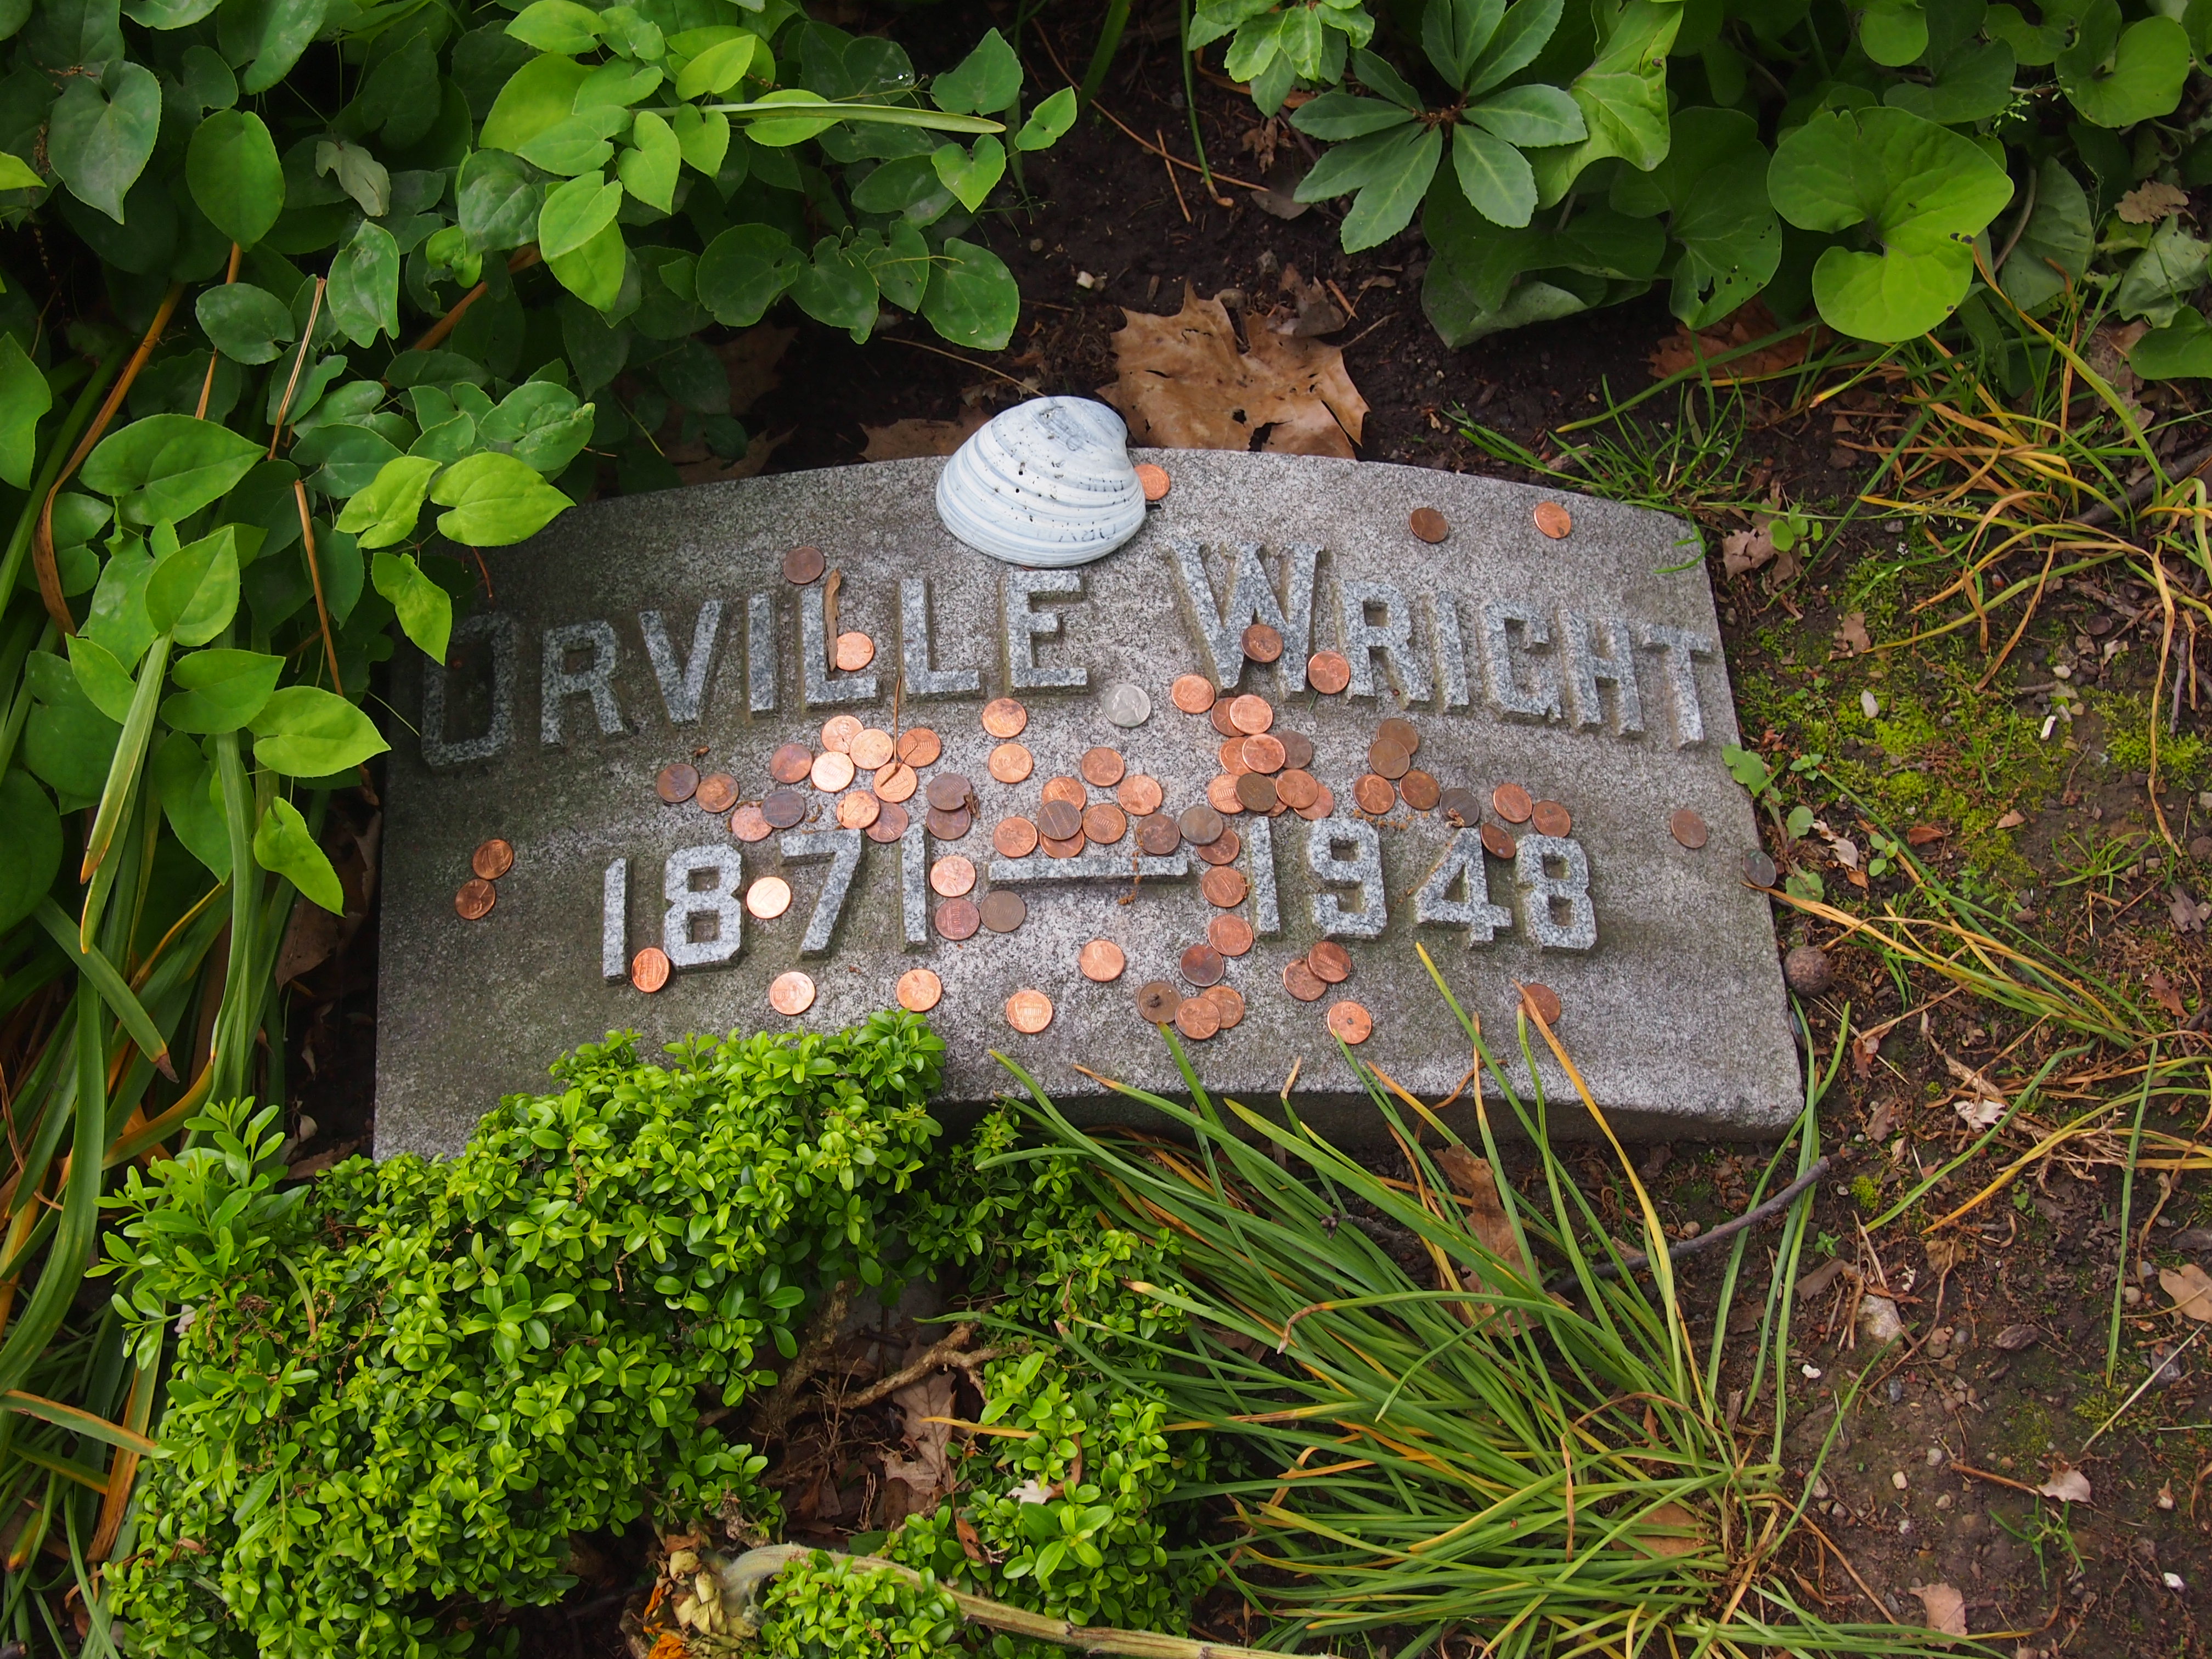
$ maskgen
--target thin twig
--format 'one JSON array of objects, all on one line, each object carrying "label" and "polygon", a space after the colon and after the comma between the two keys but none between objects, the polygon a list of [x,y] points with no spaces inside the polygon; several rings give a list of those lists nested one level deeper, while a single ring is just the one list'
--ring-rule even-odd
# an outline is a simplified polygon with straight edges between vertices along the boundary
[{"label": "thin twig", "polygon": [[312,347],[314,331],[326,287],[326,278],[318,276],[307,326],[303,331],[299,349],[272,426],[272,435],[266,459],[274,459],[307,356]]},{"label": "thin twig", "polygon": [[[1172,164],[1200,174],[1210,185],[1217,180],[1259,192],[1270,187],[1248,181],[1187,161],[1146,141],[1099,103],[1093,101],[1091,109],[1109,120],[1139,147],[1159,156]],[[1072,81],[1042,29],[1036,36],[1064,77]],[[1215,191],[1212,198],[1217,205],[1228,207],[1231,202]]]},{"label": "thin twig", "polygon": [[1165,159],[1164,129],[1156,129],[1156,137],[1159,151],[1164,159],[1164,169],[1169,180],[1179,209],[1187,224],[1194,222],[1193,217],[1182,191],[1173,167]]},{"label": "thin twig", "polygon": [[918,1359],[856,1394],[839,1397],[840,1409],[857,1409],[874,1405],[941,1369],[951,1364],[969,1371],[1011,1351],[1001,1347],[987,1347],[967,1353],[964,1346],[979,1328],[975,1322],[967,1322],[959,1325]]},{"label": "thin twig", "polygon": [[1832,1553],[1860,1589],[1884,1618],[1893,1625],[1898,1622],[1887,1606],[1858,1573],[1846,1555],[1808,1516],[1800,1516],[1801,1522]]},{"label": "thin twig", "polygon": [[[213,380],[221,355],[210,343],[210,359],[195,411],[195,418],[204,419],[210,399]],[[242,250],[240,244],[234,241],[231,245],[224,287],[235,283],[241,260]]]},{"label": "thin twig", "polygon": [[[1778,1194],[1741,1215],[1695,1237],[1672,1244],[1665,1253],[1671,1263],[1695,1255],[1778,1213],[1826,1175],[1832,1166],[1832,1158],[1823,1154],[1808,1171]],[[1607,1261],[1589,1269],[1592,1279],[1607,1279],[1650,1266],[1650,1258],[1642,1252],[1628,1252],[1618,1264]],[[1574,1279],[1577,1276],[1569,1270],[1553,1276],[1553,1287]]]},{"label": "thin twig", "polygon": [[305,547],[305,553],[311,576],[328,667],[335,690],[342,696],[345,695],[337,661],[330,618],[320,577],[311,517],[303,480],[295,480],[294,486]]}]

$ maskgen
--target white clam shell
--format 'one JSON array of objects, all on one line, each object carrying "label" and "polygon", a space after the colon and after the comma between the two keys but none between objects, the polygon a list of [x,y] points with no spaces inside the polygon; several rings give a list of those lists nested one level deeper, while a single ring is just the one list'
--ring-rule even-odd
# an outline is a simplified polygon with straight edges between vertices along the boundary
[{"label": "white clam shell", "polygon": [[969,437],[940,471],[935,499],[941,522],[957,538],[989,556],[1026,568],[1059,568],[1082,564],[1103,556],[1133,537],[1144,520],[1146,501],[1127,451],[1127,428],[1116,412],[1102,403],[1073,396],[1031,399],[1000,414]]}]

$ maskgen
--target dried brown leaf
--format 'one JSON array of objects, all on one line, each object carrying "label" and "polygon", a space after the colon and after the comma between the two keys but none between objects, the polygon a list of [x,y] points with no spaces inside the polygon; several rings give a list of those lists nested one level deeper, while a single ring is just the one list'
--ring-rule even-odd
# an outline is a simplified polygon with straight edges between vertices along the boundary
[{"label": "dried brown leaf", "polygon": [[1292,310],[1271,315],[1267,325],[1273,332],[1295,338],[1311,338],[1340,331],[1350,319],[1322,283],[1305,281],[1293,264],[1284,268],[1279,279],[1279,289],[1292,301]]},{"label": "dried brown leaf", "polygon": [[2153,968],[2148,977],[2148,986],[2155,1001],[2176,1020],[2185,1018],[2187,1011],[2182,997],[2160,970]]},{"label": "dried brown leaf", "polygon": [[1762,567],[1775,558],[1776,550],[1771,539],[1771,520],[1765,514],[1759,517],[1753,530],[1732,532],[1723,536],[1722,545],[1724,574],[1730,577],[1746,574]]},{"label": "dried brown leaf", "polygon": [[[1660,342],[1649,356],[1654,379],[1663,379],[1776,331],[1779,325],[1762,299],[1754,299],[1717,323],[1695,333],[1679,325],[1674,335]],[[1790,368],[1804,360],[1809,349],[1826,332],[1809,322],[1804,331],[1708,369],[1709,378],[1719,382],[1753,378]]]},{"label": "dried brown leaf", "polygon": [[866,462],[951,455],[967,438],[988,422],[988,415],[980,408],[969,410],[958,420],[941,420],[907,417],[878,426],[862,424],[867,441],[861,458]]},{"label": "dried brown leaf", "polygon": [[2151,224],[2188,207],[2190,199],[2185,190],[2156,179],[2147,181],[2124,194],[2117,204],[2118,216],[2125,222],[2140,225]]},{"label": "dried brown leaf", "polygon": [[710,454],[702,459],[677,465],[678,474],[684,485],[705,484],[755,477],[763,472],[775,451],[793,435],[793,428],[776,433],[757,432],[750,434],[745,454],[730,461]]},{"label": "dried brown leaf", "polygon": [[2212,1277],[2193,1261],[2177,1268],[2161,1268],[2160,1274],[2160,1286],[2173,1301],[2175,1311],[2200,1322],[2212,1322]]},{"label": "dried brown leaf", "polygon": [[2078,1469],[2067,1468],[2062,1470],[2035,1488],[2038,1493],[2064,1502],[2088,1503],[2092,1501],[2092,1488],[2087,1478]]},{"label": "dried brown leaf", "polygon": [[1994,827],[2000,830],[2007,830],[2020,827],[2027,822],[2025,814],[2015,809],[2008,811],[1995,822]]},{"label": "dried brown leaf", "polygon": [[1469,1225],[1486,1249],[1504,1261],[1520,1261],[1523,1272],[1533,1278],[1533,1270],[1521,1248],[1501,1201],[1491,1164],[1459,1146],[1447,1146],[1439,1152],[1437,1161],[1453,1186],[1468,1200],[1465,1209]]},{"label": "dried brown leaf", "polygon": [[1638,1547],[1655,1556],[1673,1557],[1693,1553],[1705,1547],[1705,1540],[1697,1515],[1680,1503],[1668,1502],[1656,1506],[1640,1517],[1632,1540]]},{"label": "dried brown leaf", "polygon": [[1944,1634],[1962,1637],[1968,1634],[1963,1595],[1948,1583],[1939,1583],[1935,1584],[1909,1586],[1909,1590],[1922,1601],[1929,1628]]},{"label": "dried brown leaf", "polygon": [[1994,1340],[1995,1345],[2001,1350],[2007,1352],[2018,1352],[2031,1346],[2040,1339],[2037,1328],[2028,1325],[2015,1325],[2004,1328]]},{"label": "dried brown leaf", "polygon": [[1843,617],[1836,635],[1848,653],[1855,655],[1866,653],[1873,648],[1863,611],[1852,611]]},{"label": "dried brown leaf", "polygon": [[1908,828],[1906,839],[1909,844],[1916,848],[1926,845],[1944,838],[1949,833],[1945,826],[1931,823],[1920,823]]}]

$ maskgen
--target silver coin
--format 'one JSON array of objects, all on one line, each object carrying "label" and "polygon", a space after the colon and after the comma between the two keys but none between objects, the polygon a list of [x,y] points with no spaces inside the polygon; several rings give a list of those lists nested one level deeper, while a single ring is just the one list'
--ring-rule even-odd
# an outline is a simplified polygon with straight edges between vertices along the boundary
[{"label": "silver coin", "polygon": [[1149,719],[1151,706],[1149,696],[1142,688],[1130,683],[1116,683],[1107,687],[1102,694],[1101,703],[1107,718],[1119,727],[1131,728],[1142,725]]}]

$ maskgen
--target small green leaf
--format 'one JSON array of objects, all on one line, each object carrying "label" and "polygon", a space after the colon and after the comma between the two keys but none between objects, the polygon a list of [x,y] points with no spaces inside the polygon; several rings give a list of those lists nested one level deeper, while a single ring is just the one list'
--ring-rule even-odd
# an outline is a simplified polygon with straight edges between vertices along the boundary
[{"label": "small green leaf", "polygon": [[1587,126],[1580,107],[1568,94],[1558,88],[1533,84],[1511,88],[1492,95],[1467,109],[1467,118],[1496,137],[1517,147],[1541,147],[1579,142],[1587,137]]},{"label": "small green leaf", "polygon": [[729,117],[720,112],[702,112],[695,106],[686,105],[677,111],[672,125],[684,161],[710,178],[719,175],[728,150],[731,133]]},{"label": "small green leaf", "polygon": [[436,504],[451,509],[438,520],[439,532],[457,544],[477,547],[505,545],[528,538],[573,503],[515,456],[495,453],[478,453],[450,467],[436,479],[430,494]]},{"label": "small green leaf", "polygon": [[953,70],[935,78],[929,88],[931,98],[940,109],[955,113],[997,112],[1011,106],[1020,88],[1022,71],[1019,60],[997,28],[989,29],[965,59]]},{"label": "small green leaf", "polygon": [[748,327],[758,322],[769,307],[792,285],[805,265],[803,257],[783,230],[764,224],[740,224],[718,234],[700,257],[696,278],[696,298],[720,324],[732,327]]},{"label": "small green leaf", "polygon": [[944,243],[923,303],[923,314],[944,339],[976,349],[1002,349],[1010,339],[1019,313],[1019,289],[1004,262],[989,249],[952,237]]},{"label": "small green leaf", "polygon": [[289,879],[304,896],[335,915],[343,914],[343,890],[331,864],[309,833],[303,817],[290,802],[280,797],[271,799],[256,830],[252,844],[255,861],[263,869]]},{"label": "small green leaf", "polygon": [[390,210],[391,181],[388,170],[367,149],[359,145],[335,140],[321,140],[315,146],[315,170],[318,177],[334,175],[340,186],[368,218],[383,218]]},{"label": "small green leaf", "polygon": [[392,604],[407,636],[432,659],[444,663],[452,628],[452,600],[446,590],[422,573],[414,556],[386,551],[374,554],[372,578],[377,592]]},{"label": "small green leaf", "polygon": [[1878,0],[1862,13],[1859,21],[1859,39],[1869,58],[1876,64],[1893,68],[1911,64],[1922,57],[1928,48],[1929,33],[1928,15],[1917,0]]},{"label": "small green leaf", "polygon": [[477,252],[516,247],[534,239],[544,191],[534,169],[517,156],[501,149],[485,149],[471,152],[460,167],[455,198],[459,226],[470,248]]},{"label": "small green leaf", "polygon": [[256,246],[275,224],[285,204],[283,171],[271,137],[260,118],[250,112],[225,108],[206,117],[194,131],[186,155],[185,178],[194,202],[221,232],[244,248]]},{"label": "small green leaf", "polygon": [[2112,299],[2112,310],[2122,319],[2142,318],[2160,327],[2173,320],[2184,306],[2185,298],[2204,283],[2212,256],[2212,244],[2189,234],[2178,215],[2160,223],[2148,246],[2130,263]]},{"label": "small green leaf", "polygon": [[325,310],[339,329],[357,346],[368,346],[380,335],[398,336],[399,248],[392,234],[374,221],[364,220],[331,263]]},{"label": "small green leaf", "polygon": [[9,850],[0,863],[0,935],[5,935],[32,913],[46,895],[60,869],[64,842],[59,815],[52,799],[21,769],[11,769],[0,777],[0,844]]},{"label": "small green leaf", "polygon": [[856,343],[866,340],[878,316],[878,289],[872,271],[858,251],[842,245],[836,237],[824,237],[817,243],[811,264],[800,267],[791,287],[792,298],[805,313],[829,325],[845,329]]},{"label": "small green leaf", "polygon": [[41,177],[27,163],[12,153],[0,152],[0,191],[21,189],[44,190],[49,182]]},{"label": "small green leaf", "polygon": [[2120,28],[2120,12],[2115,0],[2094,0],[2082,12],[2075,43],[2056,56],[2055,67],[2059,86],[2083,118],[2097,126],[2117,130],[2168,115],[2176,109],[2194,57],[2184,24],[2170,16],[2150,15]]},{"label": "small green leaf", "polygon": [[224,813],[216,797],[215,770],[197,742],[179,731],[173,731],[154,750],[148,765],[148,776],[163,811],[181,843],[220,879],[228,880],[231,866],[231,850]]},{"label": "small green leaf", "polygon": [[216,348],[234,362],[257,365],[275,360],[296,337],[296,327],[289,307],[262,288],[243,281],[205,289],[195,305],[200,325]]},{"label": "small green leaf", "polygon": [[1074,88],[1063,88],[1038,104],[1013,139],[1016,150],[1034,151],[1048,148],[1070,130],[1078,112],[1078,98]]},{"label": "small green leaf", "polygon": [[507,26],[506,33],[544,52],[572,55],[590,52],[597,46],[600,34],[600,14],[570,0],[532,0]]},{"label": "small green leaf", "polygon": [[682,150],[673,130],[659,115],[642,110],[635,115],[630,133],[634,147],[623,150],[617,163],[617,173],[623,188],[637,199],[665,213],[672,211],[674,192],[683,161]]},{"label": "small green leaf", "polygon": [[956,143],[945,144],[933,152],[931,159],[938,178],[971,213],[978,210],[1003,175],[1006,165],[1005,148],[997,138],[987,136],[975,139],[972,155]]},{"label": "small green leaf", "polygon": [[1537,201],[1533,172],[1526,158],[1511,143],[1469,125],[1453,130],[1453,167],[1463,194],[1473,207],[1492,222],[1510,229],[1528,225]]},{"label": "small green leaf", "polygon": [[2212,328],[2201,312],[2184,307],[2171,324],[2142,335],[2129,355],[2130,365],[2142,380],[2212,379]]},{"label": "small green leaf", "polygon": [[538,219],[538,240],[541,252],[549,262],[582,247],[613,223],[623,198],[623,187],[592,175],[572,179],[553,190],[547,197]]},{"label": "small green leaf", "polygon": [[1495,35],[1504,12],[1504,0],[1429,0],[1422,16],[1422,42],[1425,52],[1436,70],[1455,88],[1464,85],[1471,71]]},{"label": "small green leaf", "polygon": [[1322,94],[1299,106],[1289,118],[1293,129],[1333,143],[1360,138],[1414,121],[1417,116],[1395,104],[1332,90]]},{"label": "small green leaf", "polygon": [[262,711],[275,690],[285,660],[276,655],[224,647],[193,651],[180,658],[171,669],[172,678],[181,690],[161,702],[162,721],[177,731],[214,735],[243,728]]},{"label": "small green leaf", "polygon": [[411,538],[432,477],[439,471],[439,462],[420,455],[404,455],[384,462],[371,484],[349,498],[337,521],[337,528],[356,535],[363,550],[386,547]]},{"label": "small green leaf", "polygon": [[66,637],[67,656],[80,689],[99,712],[118,723],[127,720],[137,689],[132,676],[106,647],[87,635],[77,635]]},{"label": "small green leaf", "polygon": [[483,122],[478,142],[485,149],[516,151],[538,133],[573,113],[577,94],[592,72],[589,67],[560,54],[546,54],[530,61],[507,78]]},{"label": "small green leaf", "polygon": [[[582,246],[550,258],[546,262],[563,287],[598,311],[610,311],[620,298],[629,263],[628,252],[618,225],[611,222]],[[611,185],[607,188],[619,199],[621,187]]]},{"label": "small green leaf", "polygon": [[678,74],[675,88],[679,100],[690,100],[704,95],[719,95],[736,86],[744,77],[764,44],[754,34],[741,32],[711,45],[689,61]]},{"label": "small green leaf", "polygon": [[1997,276],[2003,293],[2025,311],[2036,313],[2063,296],[2069,280],[2077,284],[2087,274],[2096,241],[2087,192],[2068,167],[2055,156],[2045,159],[2036,173],[2038,189],[2033,211]]},{"label": "small green leaf", "polygon": [[253,755],[260,764],[288,775],[323,777],[349,769],[389,747],[364,713],[340,696],[317,687],[296,684],[276,690],[247,725],[256,736]]},{"label": "small green leaf", "polygon": [[145,593],[149,617],[158,631],[173,634],[179,642],[190,646],[204,645],[229,624],[240,595],[237,526],[224,526],[215,532],[158,558]]},{"label": "small green leaf", "polygon": [[0,478],[18,489],[27,488],[36,460],[36,428],[52,405],[52,391],[45,375],[25,354],[13,334],[0,335]]},{"label": "small green leaf", "polygon": [[114,498],[124,522],[146,526],[164,519],[179,523],[228,493],[261,458],[261,445],[217,423],[179,414],[155,414],[131,422],[105,439],[86,460],[81,475],[87,486]]},{"label": "small green leaf", "polygon": [[232,63],[248,64],[240,81],[243,90],[250,94],[265,92],[283,81],[320,30],[331,0],[233,0],[219,10],[219,33],[225,54]]},{"label": "small green leaf", "polygon": [[149,69],[127,59],[117,58],[97,78],[81,73],[69,78],[48,118],[47,154],[55,170],[76,197],[120,224],[125,222],[124,198],[143,171],[158,135],[162,100],[160,82]]}]

